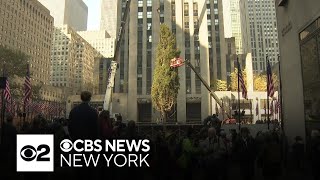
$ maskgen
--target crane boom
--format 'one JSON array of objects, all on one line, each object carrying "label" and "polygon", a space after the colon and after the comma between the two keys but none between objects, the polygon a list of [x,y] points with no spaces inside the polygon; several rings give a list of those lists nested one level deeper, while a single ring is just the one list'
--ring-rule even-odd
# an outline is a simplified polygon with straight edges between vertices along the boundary
[{"label": "crane boom", "polygon": [[112,115],[112,96],[115,78],[116,73],[118,65],[118,56],[121,44],[121,42],[123,38],[125,30],[125,26],[126,24],[129,11],[130,7],[131,0],[127,0],[126,5],[126,6],[121,22],[118,37],[117,35],[116,43],[113,60],[111,62],[108,75],[107,87],[106,89],[103,107],[104,110],[108,110]]},{"label": "crane boom", "polygon": [[200,80],[209,92],[209,93],[215,100],[222,109],[224,114],[225,113],[229,119],[230,117],[231,119],[231,115],[224,109],[226,109],[221,101],[217,96],[211,89],[207,82],[202,78],[200,74],[199,74],[191,63],[191,62],[187,60],[188,61],[184,61],[192,70]]}]

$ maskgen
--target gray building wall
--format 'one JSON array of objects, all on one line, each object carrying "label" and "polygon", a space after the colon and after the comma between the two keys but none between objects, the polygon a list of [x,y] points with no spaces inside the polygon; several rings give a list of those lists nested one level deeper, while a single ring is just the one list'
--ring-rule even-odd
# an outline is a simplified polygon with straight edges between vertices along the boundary
[{"label": "gray building wall", "polygon": [[64,23],[67,24],[68,24],[72,27],[77,31],[83,31],[87,30],[88,8],[84,2],[82,1],[84,0],[66,0],[65,9]]},{"label": "gray building wall", "polygon": [[72,27],[75,31],[83,31],[87,30],[88,8],[85,3],[81,0],[57,0],[59,1],[53,0],[39,0],[39,2],[49,9],[50,13],[54,18],[54,26],[61,26],[67,24]]},{"label": "gray building wall", "polygon": [[[267,55],[272,65],[278,61],[277,57],[279,53],[277,33],[277,26],[276,15],[275,11],[274,0],[262,0],[258,1],[254,0],[240,0],[240,7],[242,27],[244,48],[247,49],[244,53],[252,53],[252,60],[253,64],[252,66],[255,73],[260,73],[266,70],[266,57]],[[245,42],[247,38],[249,41]]]},{"label": "gray building wall", "polygon": [[[304,137],[306,134],[306,127],[311,126],[307,130],[308,135],[312,128],[317,124],[319,129],[319,121],[306,121],[307,117],[305,113],[308,107],[307,104],[308,100],[306,94],[312,90],[318,89],[317,92],[319,92],[319,65],[313,67],[312,73],[317,73],[316,79],[312,80],[312,86],[308,85],[303,88],[303,84],[310,81],[310,79],[303,80],[303,64],[311,63],[313,59],[311,57],[306,59],[301,59],[302,55],[300,48],[300,43],[299,34],[307,27],[318,18],[320,17],[320,1],[308,0],[302,1],[288,1],[287,6],[281,6],[276,8],[277,12],[278,27],[279,31],[280,53],[281,59],[280,64],[282,83],[282,98],[283,104],[282,108],[284,121],[284,127],[286,134],[292,143],[294,137],[298,135]],[[320,95],[315,91],[311,94],[314,98],[319,100]],[[307,55],[311,55],[315,49],[310,47]],[[274,3],[278,6],[279,0]],[[305,34],[309,34],[307,30]],[[318,63],[320,62],[318,57]],[[320,107],[318,103],[318,109]]]},{"label": "gray building wall", "polygon": [[118,15],[118,13],[121,7],[119,4],[119,2],[121,6],[121,0],[101,0],[101,13],[100,26],[100,30],[107,30],[111,37],[116,38],[116,37],[118,33],[118,27],[119,27],[117,23]]},{"label": "gray building wall", "polygon": [[[116,78],[116,82],[115,93],[128,93],[128,119],[137,120],[139,116],[139,103],[151,103],[151,93],[152,77],[156,56],[156,48],[158,43],[159,37],[160,22],[167,24],[176,35],[177,46],[181,51],[181,58],[191,60],[192,64],[197,68],[204,79],[209,83],[211,79],[218,78],[227,80],[226,74],[225,45],[222,10],[222,0],[212,0],[208,1],[200,0],[196,1],[186,0],[165,0],[161,1],[146,0],[142,1],[132,1],[130,10],[129,19],[127,22],[126,32],[120,52],[119,61],[120,63]],[[208,92],[190,69],[184,66],[179,68],[180,84],[176,116],[178,121],[187,122],[187,108],[195,105],[198,109],[201,105],[199,112],[199,116],[195,118],[189,117],[189,120],[196,119],[200,120],[211,114],[211,105]],[[159,117],[154,109],[152,109],[152,121],[156,121]],[[117,14],[121,14],[124,9],[123,4],[127,1],[122,1],[118,4],[122,7]],[[188,2],[188,16],[184,11],[184,4]],[[189,36],[188,41],[189,46],[186,46],[186,31]],[[186,28],[186,19],[190,20]],[[120,24],[120,18],[118,18],[118,27]],[[157,12],[158,8],[160,8],[160,13]],[[197,4],[198,9],[193,3]],[[197,14],[193,14],[197,10]],[[189,74],[187,78],[185,74]],[[143,38],[139,39],[140,35]]]}]

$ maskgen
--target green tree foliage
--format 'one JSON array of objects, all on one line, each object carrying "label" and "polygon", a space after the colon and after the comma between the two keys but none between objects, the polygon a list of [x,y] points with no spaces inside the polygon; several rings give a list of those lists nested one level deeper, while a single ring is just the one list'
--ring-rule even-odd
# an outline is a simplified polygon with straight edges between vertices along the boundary
[{"label": "green tree foliage", "polygon": [[0,46],[0,66],[2,70],[4,65],[5,69],[5,72],[6,76],[11,77],[17,76],[20,77],[24,77],[26,74],[27,69],[27,65],[29,58],[26,54],[22,52],[9,49],[3,46]]},{"label": "green tree foliage", "polygon": [[[10,87],[11,95],[15,100],[21,100],[24,96],[24,78],[20,78],[16,77],[15,78],[11,78],[9,79],[9,83]],[[36,83],[31,83],[32,96],[31,97],[32,100],[40,100],[41,98],[40,89],[41,91],[42,85],[41,83],[34,84]],[[12,79],[14,80],[11,80]]]},{"label": "green tree foliage", "polygon": [[[4,46],[0,46],[0,65],[1,73],[1,77],[3,72],[3,66],[5,69],[5,74],[9,79],[9,83],[11,92],[11,96],[16,100],[20,100],[23,98],[24,94],[24,82],[27,71],[27,65],[29,60],[29,56],[22,52],[13,50],[5,47]],[[39,84],[32,83],[31,82],[32,88],[32,100],[36,100],[41,98],[40,91],[42,84],[38,83]]]},{"label": "green tree foliage", "polygon": [[[231,73],[231,79],[230,90],[233,91],[237,91],[238,89],[238,70],[239,69],[235,68],[235,71]],[[243,69],[242,71],[242,75],[245,83],[247,87],[247,80],[246,69]]]},{"label": "green tree foliage", "polygon": [[227,91],[228,87],[227,89],[227,82],[223,80],[219,80],[219,78],[215,83],[214,90],[217,91]]},{"label": "green tree foliage", "polygon": [[178,56],[180,52],[177,51],[175,41],[176,43],[175,36],[171,32],[167,25],[163,24],[160,27],[160,38],[156,54],[156,60],[153,79],[151,94],[153,107],[161,113],[161,114],[165,121],[167,118],[167,113],[171,110],[173,106],[176,102],[178,91],[180,86],[179,82],[179,78],[177,69],[171,68],[170,65],[171,59]]}]

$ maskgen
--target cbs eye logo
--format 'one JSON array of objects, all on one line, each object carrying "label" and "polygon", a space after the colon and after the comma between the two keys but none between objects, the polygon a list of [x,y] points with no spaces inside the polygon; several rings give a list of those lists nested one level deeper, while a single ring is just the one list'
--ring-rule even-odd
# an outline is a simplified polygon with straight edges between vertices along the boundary
[{"label": "cbs eye logo", "polygon": [[17,163],[17,172],[53,172],[54,168],[54,135],[23,135],[17,134],[17,147],[16,151]]},{"label": "cbs eye logo", "polygon": [[[48,157],[43,157],[47,155],[48,155],[50,151],[50,147],[49,146],[45,144],[42,144],[38,146],[37,149],[30,145],[27,145],[22,148],[20,152],[20,155],[23,160],[28,161],[34,161],[32,160],[36,159],[36,161],[50,161],[50,158]],[[39,152],[41,153],[38,153]]]},{"label": "cbs eye logo", "polygon": [[60,149],[64,152],[70,152],[72,150],[73,146],[73,145],[72,141],[68,140],[69,139],[65,139],[61,141],[60,145]]}]

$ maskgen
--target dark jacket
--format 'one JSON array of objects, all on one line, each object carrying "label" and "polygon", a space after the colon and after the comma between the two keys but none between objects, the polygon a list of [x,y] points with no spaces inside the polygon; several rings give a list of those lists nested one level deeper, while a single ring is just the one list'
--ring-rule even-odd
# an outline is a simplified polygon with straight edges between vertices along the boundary
[{"label": "dark jacket", "polygon": [[87,103],[81,103],[81,104],[73,108],[70,113],[69,118],[70,122],[69,123],[69,129],[70,135],[73,140],[80,139],[97,139],[99,134],[98,129],[98,112]]},{"label": "dark jacket", "polygon": [[3,133],[2,146],[6,152],[15,152],[16,141],[16,137],[17,131],[15,127],[11,124],[5,123],[3,129]]},{"label": "dark jacket", "polygon": [[252,137],[248,137],[246,140],[246,142],[242,137],[238,137],[236,141],[235,142],[233,152],[234,150],[234,156],[235,160],[237,160],[241,162],[246,162],[251,161],[251,162],[255,160],[256,154],[256,147],[254,139]]}]

